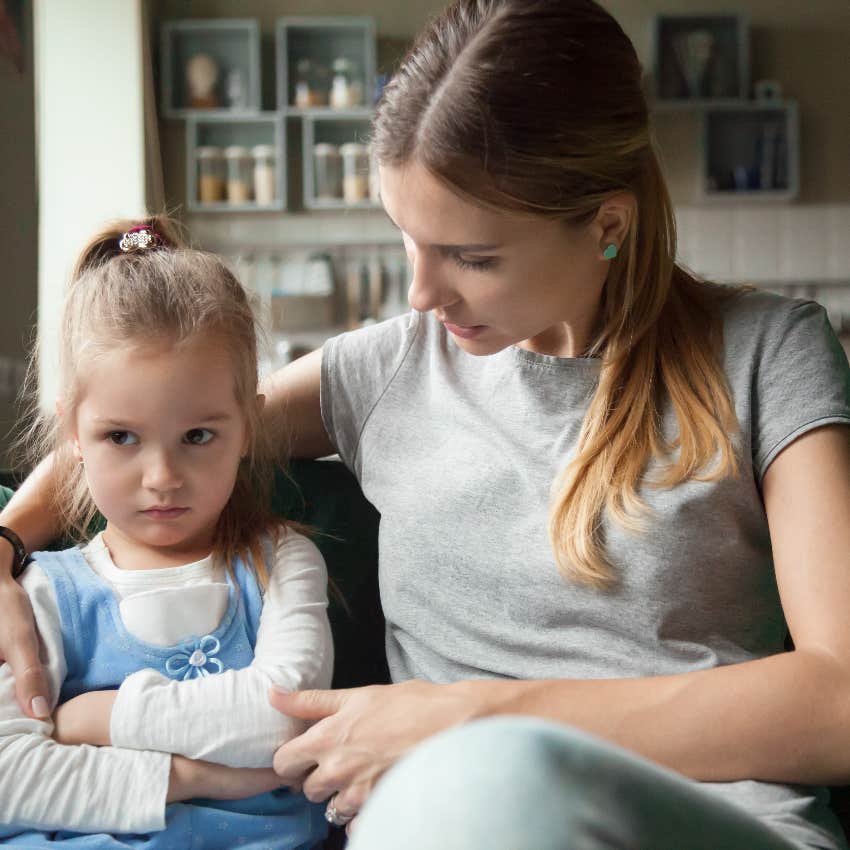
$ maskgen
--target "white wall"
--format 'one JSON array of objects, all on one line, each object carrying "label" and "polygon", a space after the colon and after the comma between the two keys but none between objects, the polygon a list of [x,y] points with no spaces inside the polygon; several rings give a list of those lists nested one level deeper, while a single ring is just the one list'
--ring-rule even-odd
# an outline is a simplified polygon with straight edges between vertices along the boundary
[{"label": "white wall", "polygon": [[145,207],[142,39],[142,0],[35,0],[34,8],[36,91],[36,127],[39,192],[39,302],[40,390],[42,404],[51,406],[57,394],[57,333],[65,285],[78,251],[108,218],[144,215]]}]

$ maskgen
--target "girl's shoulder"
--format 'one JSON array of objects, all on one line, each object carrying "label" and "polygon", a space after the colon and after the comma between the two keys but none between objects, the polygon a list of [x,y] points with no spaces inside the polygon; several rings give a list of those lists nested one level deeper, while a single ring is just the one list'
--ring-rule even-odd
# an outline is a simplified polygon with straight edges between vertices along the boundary
[{"label": "girl's shoulder", "polygon": [[289,526],[282,526],[275,535],[269,538],[269,543],[272,553],[269,566],[269,573],[278,575],[291,575],[306,571],[313,573],[320,573],[326,577],[326,566],[325,561],[317,545],[304,533]]}]

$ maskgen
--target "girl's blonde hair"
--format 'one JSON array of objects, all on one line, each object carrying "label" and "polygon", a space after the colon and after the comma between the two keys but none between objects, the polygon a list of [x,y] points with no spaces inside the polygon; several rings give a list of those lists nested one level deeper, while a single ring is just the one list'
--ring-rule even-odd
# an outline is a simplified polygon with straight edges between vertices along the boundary
[{"label": "girl's blonde hair", "polygon": [[[261,408],[256,402],[258,390],[258,326],[248,294],[218,256],[187,247],[177,223],[161,214],[142,221],[163,240],[162,246],[125,253],[119,249],[119,240],[139,221],[115,221],[93,238],[80,255],[73,272],[63,308],[60,350],[60,381],[63,415],[37,414],[19,441],[26,448],[32,465],[52,451],[55,487],[51,495],[53,508],[61,521],[63,534],[85,540],[97,515],[81,466],[76,462],[64,423],[72,421],[85,389],[85,367],[95,359],[109,356],[110,351],[120,346],[161,344],[180,346],[210,334],[228,351],[232,362],[236,397],[246,417],[249,445],[246,456],[240,464],[234,489],[217,523],[212,554],[230,569],[234,558],[242,557],[265,587],[269,571],[260,537],[269,533],[273,540],[287,525],[270,511],[274,469],[271,440],[261,422]],[[28,387],[32,387],[37,369],[31,365]]]},{"label": "girl's blonde hair", "polygon": [[[372,146],[379,163],[398,166],[416,160],[461,196],[490,209],[563,221],[567,226],[584,227],[593,221],[602,203],[616,193],[628,191],[637,201],[628,236],[610,267],[602,298],[601,323],[586,355],[602,357],[599,382],[582,427],[576,456],[554,482],[549,532],[560,571],[579,581],[603,588],[615,580],[605,553],[602,519],[605,511],[625,528],[640,530],[647,507],[637,491],[641,484],[671,487],[690,479],[715,480],[738,472],[732,437],[738,426],[719,356],[722,346],[721,303],[734,291],[703,282],[675,263],[676,241],[673,210],[651,136],[639,62],[632,45],[616,21],[593,0],[455,0],[418,39],[386,87],[376,117]],[[669,400],[678,422],[678,436],[668,444],[661,427],[664,408]],[[648,482],[647,467],[654,458],[662,461],[662,473]]]}]

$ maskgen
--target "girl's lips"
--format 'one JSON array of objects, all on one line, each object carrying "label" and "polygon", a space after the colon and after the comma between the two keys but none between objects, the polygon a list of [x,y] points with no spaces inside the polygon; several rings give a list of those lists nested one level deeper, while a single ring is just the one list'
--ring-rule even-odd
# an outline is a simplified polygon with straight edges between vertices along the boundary
[{"label": "girl's lips", "polygon": [[144,514],[151,518],[161,520],[175,519],[181,516],[189,509],[185,507],[174,507],[172,508],[153,508],[143,511]]},{"label": "girl's lips", "polygon": [[444,321],[444,325],[449,332],[461,338],[468,339],[474,338],[483,332],[487,326],[483,325],[469,326],[467,327],[455,325]]}]

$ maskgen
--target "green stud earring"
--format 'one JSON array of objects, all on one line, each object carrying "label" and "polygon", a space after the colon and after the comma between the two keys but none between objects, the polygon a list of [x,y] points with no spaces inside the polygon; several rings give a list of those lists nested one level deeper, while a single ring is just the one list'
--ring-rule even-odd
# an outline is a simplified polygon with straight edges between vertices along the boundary
[{"label": "green stud earring", "polygon": [[611,260],[617,257],[618,253],[618,249],[615,244],[611,243],[604,249],[603,253],[603,257],[607,260]]}]

